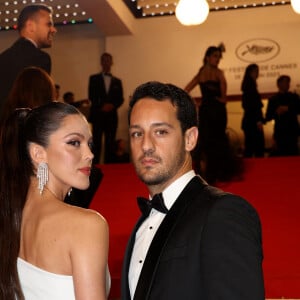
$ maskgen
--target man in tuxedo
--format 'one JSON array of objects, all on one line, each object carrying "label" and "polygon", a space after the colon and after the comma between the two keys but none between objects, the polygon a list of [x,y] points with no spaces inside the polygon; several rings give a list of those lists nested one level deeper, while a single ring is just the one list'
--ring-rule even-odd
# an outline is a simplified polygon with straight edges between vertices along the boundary
[{"label": "man in tuxedo", "polygon": [[272,156],[288,156],[299,155],[298,143],[299,129],[298,116],[300,113],[300,97],[295,93],[289,91],[290,87],[291,78],[287,75],[282,75],[278,77],[277,82],[278,92],[269,99],[266,112],[266,121],[274,120],[274,133],[273,131],[274,144],[273,148],[270,154]]},{"label": "man in tuxedo", "polygon": [[132,159],[138,176],[148,187],[151,200],[138,198],[138,202],[143,214],[137,223],[129,240],[124,259],[122,275],[122,300],[180,300],[184,299],[195,300],[264,300],[264,288],[262,266],[263,259],[260,220],[254,208],[241,197],[224,192],[207,184],[201,177],[196,175],[192,167],[191,152],[196,145],[198,136],[196,109],[190,96],[183,90],[173,85],[156,82],[149,82],[137,87],[131,99],[128,118]]},{"label": "man in tuxedo", "polygon": [[27,67],[33,66],[42,68],[43,69],[50,74],[51,70],[51,59],[48,53],[41,50],[43,48],[48,48],[52,46],[53,37],[56,32],[52,18],[52,8],[43,4],[30,4],[32,5],[25,6],[18,17],[17,26],[19,37],[13,45],[0,54],[0,116],[13,83],[20,71]]},{"label": "man in tuxedo", "polygon": [[104,146],[104,163],[111,163],[113,159],[114,148],[118,123],[118,116],[117,109],[124,103],[122,82],[119,78],[112,76],[111,69],[113,62],[112,54],[107,53],[103,53],[100,58],[102,69],[100,73],[90,76],[89,80],[88,95],[91,102],[90,115],[89,120],[92,124],[94,149],[93,150],[94,156],[93,163],[99,163],[101,153],[102,139],[103,133],[105,139]]}]

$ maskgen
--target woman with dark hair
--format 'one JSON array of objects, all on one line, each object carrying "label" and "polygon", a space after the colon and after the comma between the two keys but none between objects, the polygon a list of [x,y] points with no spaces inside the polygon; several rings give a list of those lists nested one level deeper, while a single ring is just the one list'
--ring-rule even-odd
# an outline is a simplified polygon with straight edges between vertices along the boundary
[{"label": "woman with dark hair", "polygon": [[225,181],[231,179],[233,175],[237,172],[235,160],[231,152],[228,138],[226,132],[227,122],[226,99],[227,83],[223,71],[218,66],[223,53],[225,49],[223,43],[219,47],[213,46],[208,47],[204,55],[203,64],[198,72],[185,88],[185,91],[190,92],[198,84],[202,95],[201,103],[199,109],[199,143],[194,155],[195,168],[199,169],[199,163],[201,163],[201,172],[204,178],[211,184],[217,181]]},{"label": "woman with dark hair", "polygon": [[55,94],[55,86],[54,82],[48,73],[42,69],[38,67],[27,67],[20,72],[17,77],[13,84],[12,88],[9,94],[8,99],[3,109],[4,114],[3,115],[4,120],[8,116],[17,108],[34,108],[50,102],[54,100]]},{"label": "woman with dark hair", "polygon": [[219,47],[213,46],[208,47],[205,53],[203,60],[203,64],[200,68],[198,72],[185,88],[186,91],[189,92],[197,85],[199,84],[202,96],[202,97],[209,96],[213,96],[215,101],[216,100],[222,103],[226,103],[226,95],[227,85],[226,80],[224,74],[222,70],[218,68],[219,62],[222,57],[222,53],[225,49],[222,43]]},{"label": "woman with dark hair", "polygon": [[0,287],[0,299],[11,300],[41,300],[105,299],[108,292],[109,278],[107,267],[108,245],[108,227],[104,218],[95,211],[84,209],[66,204],[63,200],[73,187],[80,189],[88,188],[93,155],[91,149],[92,136],[86,119],[77,109],[70,105],[58,102],[51,103],[32,109],[17,109],[5,120],[0,143],[0,167],[1,171],[0,186]]},{"label": "woman with dark hair", "polygon": [[[17,108],[34,108],[51,102],[56,99],[56,88],[53,79],[43,69],[36,67],[29,67],[21,71],[15,81],[4,108],[1,125],[7,117]],[[87,209],[102,179],[102,173],[100,168],[93,167],[90,175],[91,185],[87,190],[81,191],[75,188],[74,187],[72,195],[67,195],[65,201],[70,204],[76,205]]]},{"label": "woman with dark hair", "polygon": [[244,144],[244,157],[264,157],[264,133],[263,129],[264,119],[262,110],[263,104],[259,93],[257,87],[257,79],[259,75],[259,66],[256,64],[249,64],[246,68],[242,82],[241,86],[242,94],[242,107],[244,111],[242,122],[242,129],[244,132],[245,141]]}]

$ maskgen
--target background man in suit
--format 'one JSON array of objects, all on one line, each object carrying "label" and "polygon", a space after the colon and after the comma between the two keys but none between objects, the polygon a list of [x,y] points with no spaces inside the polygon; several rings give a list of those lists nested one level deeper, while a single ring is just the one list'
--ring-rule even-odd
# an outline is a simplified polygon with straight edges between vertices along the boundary
[{"label": "background man in suit", "polygon": [[99,163],[101,152],[102,139],[103,133],[105,138],[105,145],[104,162],[108,163],[112,162],[117,129],[118,125],[118,116],[117,109],[121,106],[124,101],[122,84],[121,80],[110,73],[113,62],[112,54],[107,53],[103,53],[100,58],[102,69],[100,73],[90,76],[89,80],[88,95],[91,102],[90,116],[89,120],[93,127],[94,158],[93,162],[96,164]]},{"label": "background man in suit", "polygon": [[264,300],[264,287],[262,269],[261,227],[259,218],[254,208],[239,196],[229,194],[208,185],[201,177],[196,175],[192,168],[191,152],[196,145],[198,135],[196,110],[192,100],[187,93],[173,85],[154,82],[149,82],[138,87],[133,94],[129,111],[129,127],[132,158],[138,177],[148,186],[151,200],[139,198],[138,202],[143,214],[133,231],[125,254],[122,277],[122,300],[132,299],[139,300],[180,300],[185,299],[210,300],[214,299],[223,300]]},{"label": "background man in suit", "polygon": [[0,116],[2,113],[2,109],[4,106],[13,83],[20,71],[27,67],[33,66],[43,68],[49,75],[51,71],[51,59],[48,53],[41,50],[43,48],[48,48],[52,46],[53,37],[56,32],[52,18],[52,8],[43,4],[32,4],[25,7],[21,12],[18,18],[17,25],[20,38],[9,48],[0,54]]},{"label": "background man in suit", "polygon": [[299,155],[298,142],[299,129],[298,116],[300,113],[300,100],[299,96],[295,93],[289,91],[291,78],[287,75],[282,75],[278,77],[277,82],[278,92],[269,99],[266,112],[266,121],[274,120],[274,134],[273,132],[274,144],[273,148],[270,154],[272,156],[284,156]]}]

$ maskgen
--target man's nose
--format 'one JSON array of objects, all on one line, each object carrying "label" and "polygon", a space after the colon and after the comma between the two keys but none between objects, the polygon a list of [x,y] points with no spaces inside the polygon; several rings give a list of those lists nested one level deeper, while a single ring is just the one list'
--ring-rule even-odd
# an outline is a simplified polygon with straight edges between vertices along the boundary
[{"label": "man's nose", "polygon": [[154,150],[155,148],[155,144],[153,138],[151,134],[145,134],[143,138],[142,144],[142,148],[144,152],[146,152],[150,150]]}]

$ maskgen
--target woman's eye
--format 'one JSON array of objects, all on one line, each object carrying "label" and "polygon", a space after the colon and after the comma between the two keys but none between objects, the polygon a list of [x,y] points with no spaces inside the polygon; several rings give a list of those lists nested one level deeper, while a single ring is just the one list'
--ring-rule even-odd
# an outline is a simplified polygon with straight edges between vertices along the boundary
[{"label": "woman's eye", "polygon": [[88,144],[88,147],[91,149],[89,150],[93,150],[94,146],[94,144],[91,140]]},{"label": "woman's eye", "polygon": [[67,143],[67,144],[78,147],[79,145],[80,147],[80,141],[76,140],[72,140],[68,142]]}]

